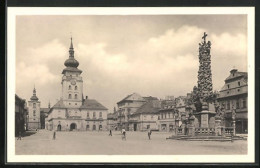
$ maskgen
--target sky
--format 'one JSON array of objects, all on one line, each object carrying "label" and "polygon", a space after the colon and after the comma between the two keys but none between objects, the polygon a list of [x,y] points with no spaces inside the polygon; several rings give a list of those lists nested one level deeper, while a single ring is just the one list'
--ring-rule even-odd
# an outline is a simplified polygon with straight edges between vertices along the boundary
[{"label": "sky", "polygon": [[169,95],[178,96],[184,96],[191,91],[197,83],[197,76],[199,67],[198,50],[204,31],[208,34],[207,38],[212,44],[211,52],[213,89],[219,91],[224,84],[224,80],[228,77],[231,69],[235,68],[242,72],[247,72],[247,15],[109,15],[94,15],[74,16],[64,15],[56,16],[32,15],[30,16],[16,16],[16,94],[28,101],[33,93],[34,84],[37,91],[37,95],[41,103],[41,107],[47,107],[49,101],[52,106],[61,98],[61,72],[65,68],[64,63],[69,56],[70,37],[73,37],[75,57],[80,63],[78,68],[82,70],[83,84],[83,94],[91,99],[95,99],[108,108],[109,112],[113,112],[113,107],[126,96],[135,92],[143,96],[154,96],[162,99]]}]

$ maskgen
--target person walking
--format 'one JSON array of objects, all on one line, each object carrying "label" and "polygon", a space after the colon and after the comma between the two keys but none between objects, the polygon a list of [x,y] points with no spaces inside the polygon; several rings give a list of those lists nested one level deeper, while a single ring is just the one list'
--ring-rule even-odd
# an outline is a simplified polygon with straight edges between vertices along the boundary
[{"label": "person walking", "polygon": [[126,140],[126,133],[125,129],[122,129],[122,140]]},{"label": "person walking", "polygon": [[21,140],[21,135],[22,137],[21,132],[22,131],[19,131],[18,138],[17,140]]},{"label": "person walking", "polygon": [[53,140],[57,139],[56,138],[56,131],[54,129],[53,136]]},{"label": "person walking", "polygon": [[112,130],[110,128],[109,135],[110,136],[112,136]]},{"label": "person walking", "polygon": [[151,138],[151,133],[152,133],[150,129],[148,129],[148,135],[149,141]]}]

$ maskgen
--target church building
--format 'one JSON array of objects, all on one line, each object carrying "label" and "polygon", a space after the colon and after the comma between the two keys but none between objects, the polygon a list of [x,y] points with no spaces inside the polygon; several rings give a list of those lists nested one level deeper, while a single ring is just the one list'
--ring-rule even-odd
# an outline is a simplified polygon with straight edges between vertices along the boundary
[{"label": "church building", "polygon": [[35,87],[33,91],[33,95],[30,99],[30,101],[28,101],[28,128],[29,130],[34,129],[39,129],[41,128],[40,119],[40,103],[41,103],[36,95],[36,91]]},{"label": "church building", "polygon": [[69,57],[64,64],[67,67],[63,69],[62,74],[63,74],[61,83],[62,85],[62,96],[60,100],[51,108],[48,114],[47,121],[44,127],[49,130],[66,131],[80,130],[83,131],[94,130],[92,131],[99,130],[107,130],[107,115],[108,109],[101,104],[97,101],[93,99],[88,99],[88,96],[84,100],[83,91],[83,80],[81,76],[82,70],[78,69],[79,63],[74,57],[74,50],[72,41],[71,37],[71,43],[69,51]]}]

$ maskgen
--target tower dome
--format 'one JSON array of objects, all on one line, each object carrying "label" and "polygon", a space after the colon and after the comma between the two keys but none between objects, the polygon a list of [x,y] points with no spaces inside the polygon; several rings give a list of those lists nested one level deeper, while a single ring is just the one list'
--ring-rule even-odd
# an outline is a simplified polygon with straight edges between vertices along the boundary
[{"label": "tower dome", "polygon": [[36,95],[36,90],[34,86],[33,95],[33,97],[32,95],[30,99],[33,100],[38,101],[38,97]]},{"label": "tower dome", "polygon": [[64,64],[66,67],[70,67],[77,68],[79,66],[79,62],[74,58],[74,50],[72,41],[72,37],[71,39],[71,43],[69,51],[69,55],[70,54],[68,59],[64,62]]}]

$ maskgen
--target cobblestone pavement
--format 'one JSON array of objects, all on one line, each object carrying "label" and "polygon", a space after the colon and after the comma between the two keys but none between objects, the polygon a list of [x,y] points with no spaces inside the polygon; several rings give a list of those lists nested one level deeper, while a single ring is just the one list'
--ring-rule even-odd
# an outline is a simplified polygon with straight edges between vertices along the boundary
[{"label": "cobblestone pavement", "polygon": [[89,155],[185,155],[198,154],[202,155],[207,154],[247,154],[247,140],[240,140],[232,142],[223,142],[201,141],[189,141],[169,140],[165,139],[171,135],[170,133],[157,132],[153,132],[150,140],[148,139],[147,132],[127,132],[127,137],[126,141],[122,140],[120,132],[113,132],[113,136],[108,136],[109,132],[56,132],[56,140],[52,140],[52,136],[53,132],[45,130],[40,130],[35,134],[22,138],[22,140],[15,140],[15,151],[17,155]]}]

